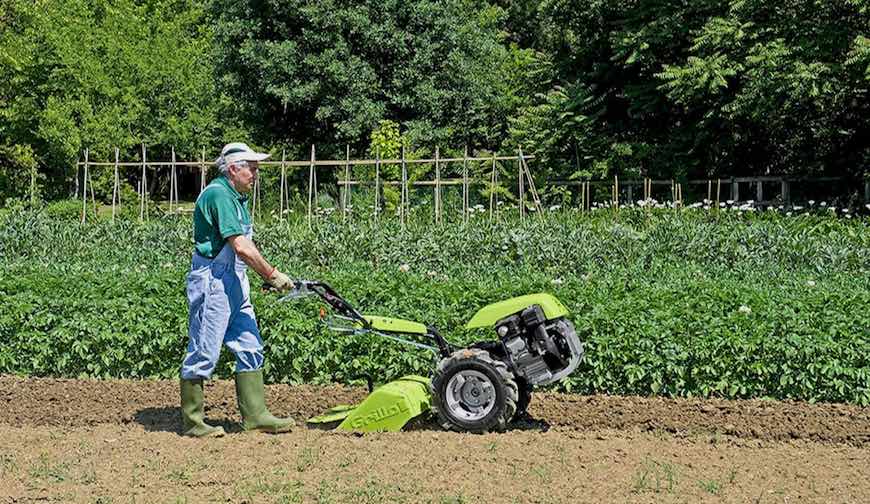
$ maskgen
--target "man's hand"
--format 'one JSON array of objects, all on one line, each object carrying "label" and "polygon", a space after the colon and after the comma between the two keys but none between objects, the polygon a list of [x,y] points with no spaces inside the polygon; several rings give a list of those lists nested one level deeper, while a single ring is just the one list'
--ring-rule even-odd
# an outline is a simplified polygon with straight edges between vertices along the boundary
[{"label": "man's hand", "polygon": [[277,270],[277,267],[270,277],[265,280],[271,286],[281,292],[286,292],[294,287],[292,280],[285,274]]}]

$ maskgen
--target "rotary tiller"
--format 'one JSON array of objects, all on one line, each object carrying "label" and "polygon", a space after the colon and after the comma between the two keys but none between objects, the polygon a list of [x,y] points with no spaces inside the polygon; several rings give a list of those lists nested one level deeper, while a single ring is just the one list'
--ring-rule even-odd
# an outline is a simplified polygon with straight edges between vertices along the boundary
[{"label": "rotary tiller", "polygon": [[504,430],[509,422],[526,411],[534,387],[557,382],[575,370],[583,356],[583,347],[572,324],[566,317],[568,310],[553,296],[544,292],[512,298],[483,307],[465,324],[467,329],[493,327],[497,339],[477,342],[463,348],[448,342],[433,326],[402,319],[362,314],[324,282],[296,280],[294,289],[280,299],[287,300],[315,294],[330,306],[331,313],[321,308],[320,317],[329,329],[344,334],[372,334],[437,353],[437,365],[429,378],[409,376],[379,387],[359,407],[337,407],[314,421],[342,421],[339,427],[351,430],[398,430],[411,418],[430,408],[444,429],[478,433]]}]

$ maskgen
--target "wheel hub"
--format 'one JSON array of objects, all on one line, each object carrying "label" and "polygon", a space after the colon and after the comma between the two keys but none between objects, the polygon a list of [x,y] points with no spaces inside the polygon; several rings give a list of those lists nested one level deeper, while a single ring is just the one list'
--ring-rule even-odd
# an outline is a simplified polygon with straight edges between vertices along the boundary
[{"label": "wheel hub", "polygon": [[464,370],[455,374],[448,382],[446,389],[446,401],[449,409],[453,415],[467,421],[473,421],[482,419],[491,411],[495,403],[495,389],[491,380],[484,374],[475,370]]}]

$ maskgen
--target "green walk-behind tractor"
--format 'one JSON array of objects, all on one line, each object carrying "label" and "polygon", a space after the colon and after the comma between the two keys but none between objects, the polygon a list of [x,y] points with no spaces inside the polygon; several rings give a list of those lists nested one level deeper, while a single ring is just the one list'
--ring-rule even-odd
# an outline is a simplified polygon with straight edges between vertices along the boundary
[{"label": "green walk-behind tractor", "polygon": [[402,319],[362,314],[324,282],[296,280],[294,289],[282,297],[282,301],[313,295],[319,296],[332,310],[320,309],[320,320],[331,330],[349,335],[372,334],[431,351],[436,354],[437,364],[430,377],[406,376],[378,387],[361,403],[355,406],[339,405],[319,416],[309,419],[309,423],[336,426],[340,429],[362,431],[398,431],[411,419],[431,409],[440,424],[444,429],[479,433],[504,430],[510,421],[526,412],[533,388],[559,381],[576,369],[583,356],[583,347],[572,324],[566,317],[568,311],[554,296],[544,293],[532,294],[509,299],[482,307],[466,325],[467,329],[493,327],[498,339],[477,342],[465,347],[458,347],[445,340],[434,327]]}]

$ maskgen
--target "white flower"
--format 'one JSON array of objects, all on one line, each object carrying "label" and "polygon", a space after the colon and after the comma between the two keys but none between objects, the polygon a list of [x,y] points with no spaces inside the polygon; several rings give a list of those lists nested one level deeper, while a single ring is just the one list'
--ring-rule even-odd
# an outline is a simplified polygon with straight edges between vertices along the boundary
[{"label": "white flower", "polygon": [[808,203],[811,207],[812,206],[815,204],[815,201],[813,200],[809,200]]},{"label": "white flower", "polygon": [[551,283],[555,285],[561,285],[563,282],[562,278],[557,278],[552,280],[551,279]]},{"label": "white flower", "polygon": [[433,270],[431,270],[427,272],[427,276],[431,277],[435,277],[437,274],[438,273]]},{"label": "white flower", "polygon": [[870,210],[870,203],[866,204],[865,203],[865,207],[869,210]]},{"label": "white flower", "polygon": [[726,203],[722,202],[720,202],[719,205],[721,207],[725,207],[726,205]]},{"label": "white flower", "polygon": [[734,202],[734,200],[726,200],[726,202],[728,205],[732,205]]},{"label": "white flower", "polygon": [[825,207],[827,206],[827,203],[824,201],[823,200],[820,204],[820,206]]},{"label": "white flower", "polygon": [[398,267],[400,272],[406,273],[410,270],[410,266],[407,264],[403,264]]},{"label": "white flower", "polygon": [[793,212],[789,211],[784,215],[789,216],[793,215],[792,214],[792,213]]},{"label": "white flower", "polygon": [[844,213],[848,213],[849,211],[849,209],[847,208],[843,208],[840,210]]},{"label": "white flower", "polygon": [[745,305],[741,305],[738,310],[740,313],[745,314],[750,314],[751,312],[751,308]]},{"label": "white flower", "polygon": [[808,280],[807,282],[807,286],[811,287],[815,287],[816,283],[814,280]]},{"label": "white flower", "polygon": [[752,205],[754,204],[754,200],[749,200],[748,199],[747,204]]},{"label": "white flower", "polygon": [[793,208],[795,211],[799,211],[803,209],[803,206],[794,206]]},{"label": "white flower", "polygon": [[549,208],[550,211],[555,211],[560,209],[561,207],[561,205],[554,205]]}]

